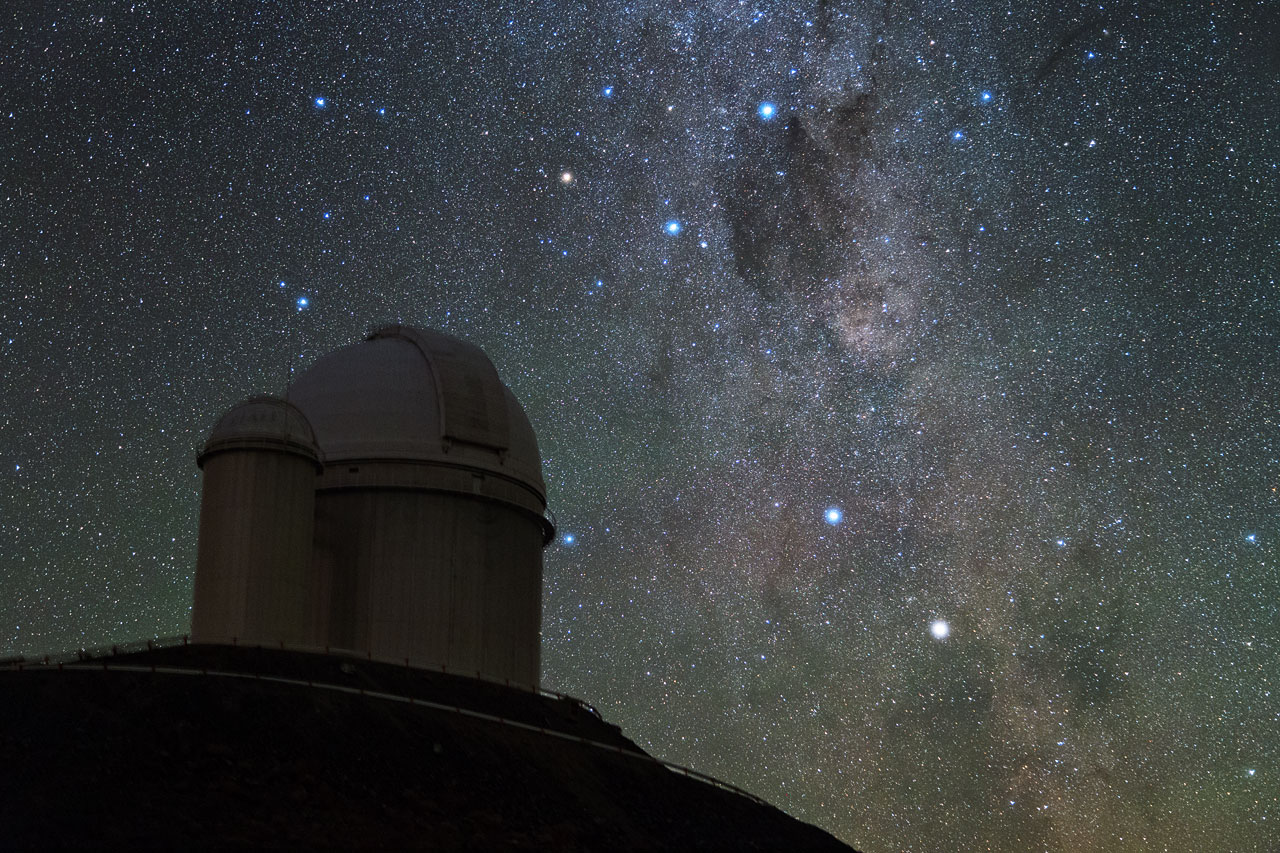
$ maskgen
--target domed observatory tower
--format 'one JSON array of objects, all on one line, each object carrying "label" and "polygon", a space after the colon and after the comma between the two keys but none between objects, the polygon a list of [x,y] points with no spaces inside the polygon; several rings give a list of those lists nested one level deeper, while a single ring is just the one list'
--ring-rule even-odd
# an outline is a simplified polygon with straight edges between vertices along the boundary
[{"label": "domed observatory tower", "polygon": [[522,409],[481,349],[445,334],[394,325],[374,332],[367,340],[322,357],[289,388],[289,398],[308,417],[323,453],[324,467],[316,497],[315,578],[330,607],[320,618],[326,645],[368,651],[379,657],[443,664],[451,670],[537,684],[540,664],[542,549],[553,533],[545,517],[545,490],[535,435]]},{"label": "domed observatory tower", "polygon": [[[314,534],[307,544],[308,575],[299,592],[309,611],[303,622],[305,644],[366,652],[376,657],[444,667],[449,671],[537,685],[540,666],[542,549],[555,533],[545,516],[546,496],[535,435],[523,411],[481,349],[445,334],[393,325],[376,331],[364,341],[322,357],[289,387],[288,402],[313,433],[321,464],[312,481]],[[202,518],[201,562],[197,565],[197,591],[203,582],[205,524]],[[198,594],[193,626],[208,628]]]},{"label": "domed observatory tower", "polygon": [[229,410],[215,425],[197,463],[204,470],[191,638],[198,642],[221,642],[231,638],[258,643],[314,641],[315,632],[311,617],[311,555],[314,525],[315,483],[321,468],[313,433],[303,414],[284,400],[260,395]]}]

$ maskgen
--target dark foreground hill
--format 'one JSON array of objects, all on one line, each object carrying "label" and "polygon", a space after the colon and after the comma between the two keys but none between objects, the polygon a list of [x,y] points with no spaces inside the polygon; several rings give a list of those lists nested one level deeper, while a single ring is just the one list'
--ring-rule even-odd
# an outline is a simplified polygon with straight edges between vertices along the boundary
[{"label": "dark foreground hill", "polygon": [[14,667],[0,673],[0,850],[60,847],[355,847],[486,850],[850,850],[834,838],[755,799],[673,771],[652,759],[581,703],[457,676],[334,655],[216,646],[183,646],[109,658],[85,665]]}]

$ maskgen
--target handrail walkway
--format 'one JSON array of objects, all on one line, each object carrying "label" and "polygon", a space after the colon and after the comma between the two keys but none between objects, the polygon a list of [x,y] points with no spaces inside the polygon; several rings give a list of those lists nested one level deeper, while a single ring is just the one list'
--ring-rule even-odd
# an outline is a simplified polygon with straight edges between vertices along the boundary
[{"label": "handrail walkway", "polygon": [[[195,676],[211,676],[246,679],[319,689],[392,701],[448,712],[554,737],[660,765],[669,770],[746,798],[759,805],[775,808],[762,798],[731,784],[691,768],[618,746],[453,705],[385,692],[315,681],[252,673],[245,673],[203,668],[151,665],[116,664],[110,657],[188,644],[188,638],[183,636],[108,647],[99,655],[82,650],[64,655],[47,655],[35,660],[15,659],[0,661],[0,670],[31,671],[113,671]],[[449,673],[444,667],[421,667],[402,661],[379,659],[365,653],[281,644],[280,649],[351,657],[387,664],[412,666]],[[554,691],[456,672],[451,673],[537,693],[544,696],[574,702],[598,718],[604,720],[595,708],[575,697]],[[238,648],[278,648],[255,644]]]},{"label": "handrail walkway", "polygon": [[0,669],[23,669],[33,666],[50,666],[75,662],[95,661],[106,658],[191,645],[228,645],[236,648],[281,650],[331,656],[338,656],[384,664],[456,675],[570,702],[580,707],[599,719],[603,719],[596,707],[576,697],[545,688],[507,679],[498,679],[476,671],[453,669],[442,663],[416,661],[409,658],[393,658],[373,656],[371,652],[324,646],[313,646],[279,641],[268,644],[257,642],[242,643],[238,637],[203,639],[198,643],[192,643],[188,634],[150,639],[55,654],[48,654],[32,659],[22,656],[0,659]]}]

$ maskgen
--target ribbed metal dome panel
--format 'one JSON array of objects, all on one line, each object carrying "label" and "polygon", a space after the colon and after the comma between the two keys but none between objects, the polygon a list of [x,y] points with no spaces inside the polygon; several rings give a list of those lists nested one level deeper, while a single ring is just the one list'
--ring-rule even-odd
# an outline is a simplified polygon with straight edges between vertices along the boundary
[{"label": "ribbed metal dome panel", "polygon": [[442,333],[403,326],[387,326],[372,333],[366,340],[323,356],[290,386],[287,398],[307,416],[326,464],[374,460],[399,460],[465,465],[519,480],[545,500],[540,458],[533,431],[520,405],[502,382],[490,359],[478,347]]}]

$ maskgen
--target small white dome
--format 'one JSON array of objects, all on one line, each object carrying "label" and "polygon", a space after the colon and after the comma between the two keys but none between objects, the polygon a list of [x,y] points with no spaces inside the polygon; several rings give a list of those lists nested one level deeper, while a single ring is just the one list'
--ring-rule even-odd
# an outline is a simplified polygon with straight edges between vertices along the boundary
[{"label": "small white dome", "polygon": [[276,397],[263,395],[252,397],[233,407],[222,416],[212,430],[198,461],[201,466],[209,454],[232,449],[265,449],[292,452],[317,461],[319,456],[313,431],[305,416],[292,404]]}]

